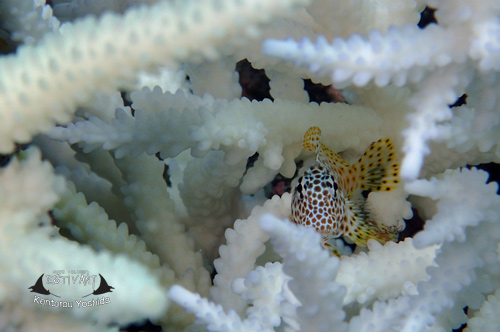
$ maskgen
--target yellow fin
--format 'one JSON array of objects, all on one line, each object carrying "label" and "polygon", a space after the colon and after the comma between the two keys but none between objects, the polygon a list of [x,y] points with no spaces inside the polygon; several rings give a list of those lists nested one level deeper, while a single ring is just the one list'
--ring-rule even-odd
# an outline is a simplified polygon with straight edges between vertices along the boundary
[{"label": "yellow fin", "polygon": [[320,128],[314,126],[309,128],[304,135],[303,144],[304,149],[305,149],[312,152],[316,152],[320,143],[321,133],[321,132]]},{"label": "yellow fin", "polygon": [[366,247],[368,239],[376,239],[379,243],[384,244],[389,241],[397,242],[399,231],[396,226],[388,226],[383,224],[379,224],[369,219],[368,213],[362,208],[362,203],[358,201],[359,202],[350,202],[350,211],[348,212],[346,228],[343,235],[348,237],[357,245]]},{"label": "yellow fin", "polygon": [[330,243],[326,242],[322,244],[325,249],[329,250],[330,254],[333,256],[339,257],[343,256],[341,251],[334,247]]},{"label": "yellow fin", "polygon": [[389,138],[384,138],[372,143],[365,153],[355,164],[351,165],[343,160],[338,154],[331,150],[321,142],[321,130],[315,126],[308,129],[304,136],[303,146],[307,151],[317,152],[317,159],[334,174],[339,186],[345,193],[349,199],[355,190],[382,191],[390,191],[398,187],[399,179],[399,163],[397,159],[393,143]]},{"label": "yellow fin", "polygon": [[339,177],[339,186],[343,188],[342,178],[347,172],[351,165],[347,163],[337,154],[320,141],[321,137],[321,131],[318,127],[314,127],[310,127],[304,135],[303,146],[306,150],[318,153],[317,154],[317,159],[331,172],[336,175],[336,181]]},{"label": "yellow fin", "polygon": [[351,178],[347,187],[346,185],[346,192],[348,196],[355,190],[382,191],[390,191],[397,188],[399,183],[399,163],[396,157],[394,146],[389,138],[383,138],[371,144],[363,156],[349,169],[348,173]]},{"label": "yellow fin", "polygon": [[346,235],[357,245],[365,247],[367,246],[367,240],[374,239],[380,243],[384,244],[389,241],[397,242],[399,232],[396,227],[390,227],[386,225],[382,225],[378,224],[374,221],[372,221],[365,219],[359,219],[354,228],[352,232],[353,235]]}]

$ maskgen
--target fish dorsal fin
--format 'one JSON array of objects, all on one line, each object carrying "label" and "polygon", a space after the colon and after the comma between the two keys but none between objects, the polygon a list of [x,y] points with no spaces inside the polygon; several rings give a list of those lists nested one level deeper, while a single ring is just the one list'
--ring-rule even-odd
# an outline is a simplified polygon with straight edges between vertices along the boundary
[{"label": "fish dorsal fin", "polygon": [[378,191],[390,191],[396,188],[399,182],[399,165],[395,151],[394,146],[389,138],[384,138],[372,143],[365,153],[355,164],[351,165],[343,160],[340,156],[321,142],[321,130],[317,127],[310,127],[304,135],[303,146],[308,151],[316,152],[318,160],[333,174],[338,182],[339,187],[343,189],[347,197],[352,198],[353,192],[357,190]]},{"label": "fish dorsal fin", "polygon": [[314,126],[309,128],[304,135],[303,144],[304,149],[305,149],[312,152],[316,152],[320,144],[321,132],[320,128]]},{"label": "fish dorsal fin", "polygon": [[346,186],[346,193],[349,197],[354,190],[369,191],[390,191],[398,187],[399,179],[399,163],[396,157],[394,146],[389,138],[383,138],[371,144],[365,153],[348,171],[349,180]]},{"label": "fish dorsal fin", "polygon": [[351,165],[345,161],[336,153],[330,149],[322,143],[320,143],[320,148],[317,154],[317,159],[322,162],[325,166],[333,175],[339,186],[345,193],[345,188],[349,181],[347,177],[348,173],[351,168]]},{"label": "fish dorsal fin", "polygon": [[[335,180],[338,181],[337,177],[342,178],[346,174],[348,170],[351,166],[347,163],[337,154],[321,142],[321,132],[320,128],[316,127],[310,127],[304,135],[303,146],[308,151],[316,152],[317,160],[325,167],[335,176]],[[338,185],[342,188],[343,184],[341,179]]]}]

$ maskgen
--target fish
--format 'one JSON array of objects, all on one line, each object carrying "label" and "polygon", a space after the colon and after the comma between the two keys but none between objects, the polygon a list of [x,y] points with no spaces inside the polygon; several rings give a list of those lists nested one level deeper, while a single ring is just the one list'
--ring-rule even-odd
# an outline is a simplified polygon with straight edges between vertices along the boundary
[{"label": "fish", "polygon": [[350,164],[321,142],[321,129],[315,126],[308,129],[304,136],[303,143],[303,148],[316,154],[315,160],[299,179],[293,191],[291,209],[291,220],[297,224],[307,227],[313,227],[322,237],[321,244],[333,254],[339,256],[340,252],[331,244],[331,240],[341,237],[347,237],[358,246],[367,247],[367,240],[374,239],[383,244],[389,241],[397,241],[399,231],[396,226],[389,226],[378,223],[370,217],[370,212],[366,205],[367,193],[380,191],[387,192],[397,189],[400,183],[399,174],[399,165],[394,146],[390,138],[382,138],[372,143],[355,164]]}]

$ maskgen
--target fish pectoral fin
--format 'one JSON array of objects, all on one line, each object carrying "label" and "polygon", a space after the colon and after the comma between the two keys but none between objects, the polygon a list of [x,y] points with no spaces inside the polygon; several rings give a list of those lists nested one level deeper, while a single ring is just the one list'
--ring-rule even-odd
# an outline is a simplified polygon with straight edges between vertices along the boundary
[{"label": "fish pectoral fin", "polygon": [[343,255],[341,251],[335,247],[330,243],[326,242],[324,242],[323,241],[322,246],[330,252],[330,255],[340,257]]},{"label": "fish pectoral fin", "polygon": [[383,244],[389,241],[397,241],[399,232],[399,228],[377,223],[370,219],[369,213],[365,208],[363,198],[359,198],[348,202],[349,210],[347,213],[347,228],[344,233],[344,236],[349,237],[356,245],[366,247],[369,239],[374,239]]},{"label": "fish pectoral fin", "polygon": [[357,245],[361,246],[366,247],[369,239],[374,239],[380,243],[384,244],[389,241],[397,242],[398,236],[398,230],[396,227],[392,227],[385,225],[378,224],[374,221],[368,219],[358,218],[354,223],[354,226],[350,233],[346,235]]}]

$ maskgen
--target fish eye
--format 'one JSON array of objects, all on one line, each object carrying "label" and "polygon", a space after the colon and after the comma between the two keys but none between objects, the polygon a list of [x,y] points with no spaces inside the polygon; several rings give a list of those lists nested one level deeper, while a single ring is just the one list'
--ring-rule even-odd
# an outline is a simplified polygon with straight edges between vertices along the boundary
[{"label": "fish eye", "polygon": [[330,178],[333,184],[333,188],[336,192],[338,188],[338,186],[333,176],[334,175],[330,175]]},{"label": "fish eye", "polygon": [[301,200],[304,199],[304,196],[302,192],[303,191],[302,178],[303,177],[301,177],[298,182],[299,182],[297,186],[295,187],[295,191],[299,193],[299,197]]},{"label": "fish eye", "polygon": [[296,191],[299,193],[299,197],[301,200],[304,199],[304,196],[302,192],[302,187],[303,186],[299,185],[296,187]]}]

